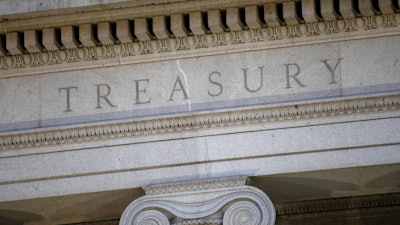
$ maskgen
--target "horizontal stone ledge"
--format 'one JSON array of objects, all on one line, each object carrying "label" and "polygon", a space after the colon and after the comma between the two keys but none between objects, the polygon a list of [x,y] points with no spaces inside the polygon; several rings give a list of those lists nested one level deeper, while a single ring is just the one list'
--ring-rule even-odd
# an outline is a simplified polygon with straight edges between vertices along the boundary
[{"label": "horizontal stone ledge", "polygon": [[362,114],[374,112],[397,111],[400,109],[400,95],[385,95],[375,97],[352,99],[339,99],[335,101],[323,101],[301,103],[294,105],[249,109],[242,109],[238,111],[228,111],[222,112],[201,114],[152,120],[144,120],[96,125],[80,126],[68,128],[59,127],[56,129],[42,129],[27,131],[13,132],[14,134],[3,133],[0,137],[0,149],[5,150],[15,150],[27,148],[53,146],[63,144],[67,144],[82,143],[90,141],[97,141],[133,137],[138,137],[150,135],[164,135],[170,133],[185,131],[187,132],[205,130],[217,128],[228,128],[246,124],[265,124],[272,123],[276,121],[293,121],[305,119],[321,119],[340,116]]},{"label": "horizontal stone ledge", "polygon": [[237,161],[250,161],[254,159],[263,158],[298,157],[300,162],[306,160],[305,156],[314,153],[335,153],[340,158],[345,151],[363,149],[370,151],[385,149],[389,152],[398,147],[400,140],[395,130],[400,124],[400,118],[388,118],[362,121],[283,128],[267,130],[251,130],[246,132],[228,133],[181,138],[176,138],[159,141],[155,140],[151,141],[134,143],[124,143],[93,147],[84,143],[76,148],[70,148],[65,151],[57,151],[57,146],[53,152],[42,152],[38,148],[35,153],[0,158],[0,184],[25,183],[40,180],[55,179],[67,179],[73,177],[84,177],[108,174],[159,170],[183,167],[202,168],[208,164],[212,164],[217,167]]},{"label": "horizontal stone ledge", "polygon": [[0,196],[0,201],[10,201],[55,196],[123,189],[146,186],[156,183],[166,183],[197,179],[215,178],[223,176],[251,176],[268,175],[297,172],[344,168],[353,167],[379,165],[394,164],[400,162],[398,151],[398,146],[385,146],[377,148],[364,148],[333,151],[313,152],[305,154],[282,155],[274,157],[265,157],[251,158],[243,160],[237,160],[178,166],[158,169],[157,168],[145,170],[98,174],[94,175],[69,177],[53,179],[45,179],[26,182],[4,184],[0,185],[0,191],[5,194]]}]

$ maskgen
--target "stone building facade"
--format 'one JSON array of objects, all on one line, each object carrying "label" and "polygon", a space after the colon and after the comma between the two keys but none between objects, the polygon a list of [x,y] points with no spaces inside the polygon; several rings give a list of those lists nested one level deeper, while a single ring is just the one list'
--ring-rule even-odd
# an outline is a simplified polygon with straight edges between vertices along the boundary
[{"label": "stone building facade", "polygon": [[400,212],[400,2],[396,0],[129,0],[84,1],[50,0],[19,1],[4,0],[0,3],[0,224],[15,225],[58,225],[207,224],[258,225],[399,224]]}]

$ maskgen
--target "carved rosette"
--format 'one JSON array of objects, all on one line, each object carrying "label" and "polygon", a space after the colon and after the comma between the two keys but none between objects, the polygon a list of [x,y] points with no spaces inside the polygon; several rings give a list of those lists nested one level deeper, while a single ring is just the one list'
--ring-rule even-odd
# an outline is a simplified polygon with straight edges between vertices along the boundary
[{"label": "carved rosette", "polygon": [[246,178],[242,177],[238,178],[232,178],[190,182],[175,184],[159,185],[145,188],[146,195],[134,201],[124,210],[119,225],[181,225],[192,224],[205,225],[210,224],[249,225],[271,225],[275,224],[275,210],[271,201],[267,195],[257,188],[246,185]]}]

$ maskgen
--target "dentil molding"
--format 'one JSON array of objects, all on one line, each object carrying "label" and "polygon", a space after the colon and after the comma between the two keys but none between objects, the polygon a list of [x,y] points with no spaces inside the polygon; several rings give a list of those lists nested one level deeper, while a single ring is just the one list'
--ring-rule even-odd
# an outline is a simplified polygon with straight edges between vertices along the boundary
[{"label": "dentil molding", "polygon": [[[32,24],[31,28],[26,27],[17,19],[0,22],[3,31],[0,35],[0,77],[6,77],[89,68],[191,57],[264,49],[276,48],[317,43],[400,34],[400,15],[397,0],[380,0],[375,3],[369,0],[320,0],[318,5],[315,0],[303,0],[299,1],[246,1],[247,5],[236,1],[211,4],[207,7],[203,3],[198,3],[199,11],[189,7],[189,2],[180,3],[156,4],[154,8],[163,6],[168,8],[171,14],[150,11],[153,6],[143,5],[130,7],[133,11],[139,7],[142,11],[135,14],[127,14],[125,9],[107,8],[100,10],[71,14],[64,19],[70,23],[61,21],[39,26],[41,20],[34,18],[39,24]],[[123,17],[114,11],[124,9]],[[94,15],[109,15],[105,18]],[[171,10],[175,5],[179,10]]]}]

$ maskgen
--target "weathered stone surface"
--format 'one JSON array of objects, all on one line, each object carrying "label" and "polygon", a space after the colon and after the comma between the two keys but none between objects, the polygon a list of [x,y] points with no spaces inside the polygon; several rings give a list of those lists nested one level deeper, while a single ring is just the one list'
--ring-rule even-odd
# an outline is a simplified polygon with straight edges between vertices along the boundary
[{"label": "weathered stone surface", "polygon": [[164,39],[169,38],[171,34],[170,33],[167,28],[166,20],[165,16],[155,16],[157,17],[153,17],[153,31],[156,37],[160,39]]},{"label": "weathered stone surface", "polygon": [[194,35],[202,35],[206,33],[207,31],[207,30],[204,24],[203,17],[203,13],[201,12],[194,12],[189,14],[189,25],[190,29]]},{"label": "weathered stone surface", "polygon": [[10,32],[12,33],[7,33],[6,38],[6,48],[10,54],[15,55],[23,54],[23,49],[20,36],[17,32]]},{"label": "weathered stone surface", "polygon": [[[1,15],[0,78],[0,224],[5,218],[18,218],[17,224],[45,225],[75,223],[120,217],[116,209],[128,199],[107,194],[97,199],[88,196],[71,203],[68,195],[133,188],[140,195],[140,187],[155,183],[242,175],[254,177],[259,188],[282,202],[398,192],[398,167],[400,160],[398,136],[400,100],[398,51],[400,16],[398,12],[398,0],[361,1],[308,0],[294,1],[222,1],[140,0],[123,3],[25,14]],[[140,208],[135,221],[146,222],[149,215],[165,225],[172,219],[175,225],[191,223],[234,223],[270,224],[246,217],[240,221],[235,218],[237,208],[253,215],[263,208],[253,202],[244,202],[236,198],[222,197],[234,201],[222,206],[214,203],[217,195],[227,190],[213,186],[204,198],[193,185],[177,187],[189,195],[169,198],[155,190],[145,189],[155,199],[173,200],[172,209],[180,211],[179,219],[156,209]],[[20,5],[21,10],[39,11],[51,5],[50,1],[31,1]],[[94,1],[61,5],[61,0],[52,9],[111,1]],[[336,177],[328,176],[322,170],[350,168],[347,175],[341,170]],[[354,201],[341,198],[341,202],[355,212]],[[314,213],[309,201],[300,212]],[[205,217],[198,216],[199,209],[213,209]],[[318,213],[333,205],[329,203],[319,207]],[[364,202],[361,208],[370,210],[371,202]],[[363,166],[379,166],[364,170],[357,170]],[[17,13],[11,7],[4,7],[7,12]],[[64,196],[58,199],[42,199],[51,196]],[[167,187],[161,192],[171,194],[171,188]],[[281,214],[300,211],[292,208]],[[334,208],[339,212],[349,208]]]},{"label": "weathered stone surface", "polygon": [[283,17],[287,25],[294,25],[299,23],[300,21],[299,15],[298,15],[296,6],[296,2],[292,1],[286,1],[282,3],[283,5]]},{"label": "weathered stone surface", "polygon": [[257,29],[262,27],[263,25],[262,21],[261,23],[261,18],[259,14],[259,10],[257,6],[247,6],[249,7],[245,7],[245,21],[247,25],[250,29]]},{"label": "weathered stone surface", "polygon": [[133,42],[134,38],[132,35],[131,28],[130,24],[128,20],[121,20],[116,22],[116,28],[117,32],[116,35],[118,39],[121,43],[128,43]]},{"label": "weathered stone surface", "polygon": [[318,17],[315,3],[316,4],[314,0],[304,0],[300,3],[302,3],[302,13],[303,17],[306,22],[317,22],[319,18],[319,15]]},{"label": "weathered stone surface", "polygon": [[149,24],[148,26],[149,20],[148,22],[147,18],[139,18],[134,20],[134,31],[135,35],[139,40],[144,41],[151,40],[152,36],[149,30]]},{"label": "weathered stone surface", "polygon": [[338,16],[335,10],[334,5],[334,1],[332,0],[321,0],[321,14],[324,20],[330,21],[331,20],[335,20]]},{"label": "weathered stone surface", "polygon": [[238,31],[242,30],[245,26],[241,20],[241,17],[240,12],[238,8],[230,8],[226,9],[226,23],[230,30],[234,31]]},{"label": "weathered stone surface", "polygon": [[61,44],[59,42],[57,38],[57,34],[55,28],[44,28],[42,32],[43,38],[42,43],[47,50],[51,51],[55,51],[60,49],[61,48]]},{"label": "weathered stone surface", "polygon": [[27,50],[28,52],[33,53],[41,52],[43,49],[43,47],[40,42],[42,40],[39,40],[37,31],[33,30],[29,30],[24,32],[24,46]]},{"label": "weathered stone surface", "polygon": [[0,15],[12,14],[19,13],[23,13],[39,11],[59,9],[86,6],[100,4],[114,3],[127,1],[129,0],[98,0],[94,1],[92,0],[88,0],[74,1],[72,2],[68,0],[48,1],[21,1],[7,0],[0,2]]},{"label": "weathered stone surface", "polygon": [[[213,54],[229,53],[254,49],[266,49],[287,47],[291,46],[343,40],[395,35],[400,35],[399,25],[400,15],[397,15],[396,4],[390,5],[393,9],[389,14],[383,13],[376,4],[370,1],[346,2],[342,4],[343,14],[351,13],[344,18],[340,12],[338,1],[322,0],[320,4],[314,1],[302,0],[304,1],[288,1],[283,3],[253,4],[241,7],[212,8],[201,11],[171,15],[166,13],[140,17],[132,19],[130,13],[128,17],[122,17],[119,11],[111,11],[120,15],[114,20],[107,17],[86,22],[89,16],[86,11],[77,18],[65,18],[69,23],[50,23],[36,22],[41,17],[25,21],[21,21],[17,19],[0,21],[4,31],[9,34],[30,31],[39,33],[47,29],[55,29],[56,41],[64,43],[60,50],[69,49],[60,53],[52,54],[47,51],[59,50],[52,45],[54,37],[43,37],[43,43],[33,41],[33,45],[27,42],[20,44],[21,51],[13,56],[0,58],[0,77],[8,77],[97,67],[112,66],[120,64],[139,63],[188,57],[205,56]],[[74,35],[79,26],[83,27],[90,25],[97,26],[97,30],[86,32],[82,29],[81,35]],[[9,35],[9,47],[19,43],[18,36]],[[130,25],[134,25],[136,19],[136,34],[140,38],[135,37],[131,31]],[[59,41],[59,27],[63,27],[62,32],[62,40]],[[103,14],[95,14],[104,16],[110,13],[107,8]],[[50,17],[45,21],[52,21],[57,19]],[[102,48],[93,49],[95,43]],[[52,15],[59,18],[65,15]],[[127,7],[124,12],[131,12]]]},{"label": "weathered stone surface", "polygon": [[394,1],[388,0],[381,0],[378,2],[379,8],[380,9],[382,13],[387,14],[393,13],[394,11],[393,3],[392,2]]},{"label": "weathered stone surface", "polygon": [[183,16],[182,14],[174,14],[170,16],[171,22],[171,30],[173,34],[177,37],[186,37],[189,32],[186,28]]},{"label": "weathered stone surface", "polygon": [[97,39],[94,36],[93,24],[82,24],[80,25],[79,26],[79,39],[83,46],[88,47],[93,47],[97,45],[98,43]]},{"label": "weathered stone surface", "polygon": [[[10,130],[71,125],[78,125],[72,131],[55,130],[49,133],[25,134],[2,140],[6,151],[1,151],[0,180],[3,201],[118,189],[141,186],[151,181],[177,181],[185,177],[211,177],[244,174],[253,176],[315,170],[394,163],[399,162],[397,129],[399,125],[398,111],[383,111],[397,105],[393,103],[384,104],[389,98],[373,101],[355,101],[365,95],[385,95],[388,91],[399,91],[398,36],[388,37],[242,53],[131,65],[106,68],[0,79],[2,130]],[[115,119],[141,118],[154,115],[151,121],[104,127],[98,126],[88,131],[80,124],[93,121],[109,122]],[[272,109],[263,115],[254,111],[247,112],[240,108],[235,112],[213,116],[209,110],[223,110],[251,106],[252,110],[271,105],[280,106],[289,104],[288,108]],[[168,121],[160,118],[170,117],[170,113],[184,113],[190,117]],[[298,106],[297,102],[315,102],[329,100],[326,104],[314,106],[310,105]],[[352,98],[356,103],[341,102],[332,103],[333,99]],[[197,113],[203,110],[211,114],[209,118],[196,117]],[[7,143],[15,142],[12,148],[20,148],[15,151],[7,149]],[[383,113],[356,114],[358,111],[369,112],[377,110]],[[101,48],[96,48],[96,54],[101,54]],[[335,117],[328,117],[333,111]],[[195,127],[209,127],[204,130]],[[270,123],[255,122],[265,120]]]},{"label": "weathered stone surface", "polygon": [[70,26],[64,26],[66,27],[61,27],[61,41],[63,46],[67,49],[73,49],[78,48],[79,44],[77,40],[76,39],[76,32],[74,27]]},{"label": "weathered stone surface", "polygon": [[[384,91],[399,91],[399,66],[397,53],[399,37],[393,36],[384,38],[333,43],[235,54],[141,64],[126,65],[117,67],[74,71],[32,76],[33,82],[25,77],[0,80],[2,100],[0,102],[2,113],[0,130],[5,131],[110,120],[164,115],[174,113],[189,113],[207,110],[268,104],[313,99],[377,93]],[[100,47],[93,49],[96,54],[102,54],[103,49]],[[16,101],[27,104],[12,104]],[[376,54],[367,54],[372,51]]]},{"label": "weathered stone surface", "polygon": [[356,10],[353,4],[353,1],[343,0],[339,0],[339,10],[343,18],[352,18],[356,17]]},{"label": "weathered stone surface", "polygon": [[244,175],[253,176],[349,167],[349,165],[358,166],[379,165],[400,162],[397,128],[400,124],[400,119],[373,119],[355,115],[350,118],[361,120],[343,123],[343,117],[336,120],[328,120],[323,124],[317,120],[313,119],[252,127],[246,126],[224,130],[225,134],[218,134],[218,128],[197,132],[178,132],[166,135],[147,135],[143,137],[106,139],[78,144],[61,143],[56,146],[39,148],[33,147],[11,153],[15,157],[5,157],[8,153],[3,151],[0,166],[0,181],[1,201],[6,201],[90,192],[138,187],[154,183],[176,182],[186,179]]},{"label": "weathered stone surface", "polygon": [[376,10],[373,5],[372,0],[359,0],[358,3],[358,7],[360,11],[360,13],[364,16],[373,16],[376,11]]},{"label": "weathered stone surface", "polygon": [[393,37],[395,38],[373,39],[363,40],[352,42],[346,42],[340,43],[341,55],[343,59],[341,66],[342,80],[342,94],[350,96],[371,93],[375,93],[385,91],[399,91],[400,71],[400,62],[398,51],[397,47],[399,42],[399,37]]},{"label": "weathered stone surface", "polygon": [[113,35],[112,29],[112,25],[108,22],[102,22],[97,24],[98,34],[98,38],[100,42],[104,45],[111,45],[117,42]]},{"label": "weathered stone surface", "polygon": [[272,27],[275,26],[279,26],[283,24],[283,20],[282,22],[278,15],[278,11],[277,4],[271,3],[269,3],[264,5],[264,20],[266,21],[267,25]]},{"label": "weathered stone surface", "polygon": [[211,32],[216,33],[221,33],[225,31],[227,29],[223,23],[222,20],[221,12],[218,10],[211,10],[207,12],[208,23],[209,29],[210,27]]}]

